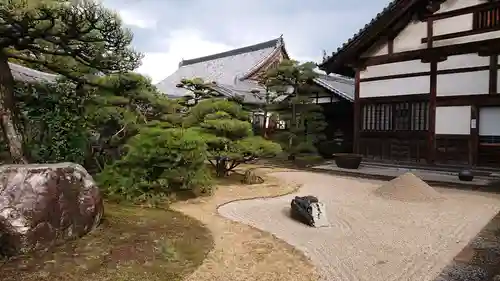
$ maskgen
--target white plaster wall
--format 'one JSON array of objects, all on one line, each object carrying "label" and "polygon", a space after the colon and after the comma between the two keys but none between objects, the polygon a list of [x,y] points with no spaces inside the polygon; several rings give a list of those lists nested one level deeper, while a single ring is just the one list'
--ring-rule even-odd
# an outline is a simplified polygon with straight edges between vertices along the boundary
[{"label": "white plaster wall", "polygon": [[489,88],[489,71],[477,71],[475,72],[462,73],[452,74],[445,74],[437,75],[437,96],[452,96],[469,95],[488,94]]},{"label": "white plaster wall", "polygon": [[466,135],[470,135],[471,115],[471,106],[447,106],[445,107],[436,107],[436,121],[435,134],[445,134]]},{"label": "white plaster wall", "polygon": [[493,32],[488,32],[474,35],[455,38],[444,40],[438,40],[434,41],[433,45],[436,47],[466,43],[486,40],[500,38],[500,31],[491,31]]},{"label": "white plaster wall", "polygon": [[500,136],[500,107],[482,107],[479,112],[479,135],[484,136]]},{"label": "white plaster wall", "polygon": [[392,75],[422,72],[430,71],[430,64],[426,63],[423,63],[419,60],[411,60],[413,61],[408,61],[393,63],[369,66],[364,70],[360,72],[360,78],[366,78],[383,76]]},{"label": "white plaster wall", "polygon": [[393,45],[393,49],[394,53],[415,50],[426,48],[426,44],[421,43],[421,39],[424,37],[427,37],[427,22],[414,21],[409,23],[409,25],[404,28],[394,39]]},{"label": "white plaster wall", "polygon": [[441,4],[441,8],[440,9],[437,13],[441,13],[450,11],[467,7],[481,4],[485,2],[484,0],[448,0]]},{"label": "white plaster wall", "polygon": [[447,34],[457,32],[471,30],[473,26],[473,17],[472,12],[471,13],[458,16],[443,19],[435,20],[433,24],[433,36]]},{"label": "white plaster wall", "polygon": [[[334,97],[332,102],[331,97],[320,97],[317,99],[317,103],[321,103],[320,104],[333,102],[333,103],[338,101],[338,99]],[[314,98],[313,101],[314,102],[316,103],[316,98]]]},{"label": "white plaster wall", "polygon": [[438,63],[438,70],[452,69],[468,67],[487,66],[489,65],[489,57],[481,57],[476,54],[465,54],[462,55],[449,56],[447,60],[442,62]]},{"label": "white plaster wall", "polygon": [[388,47],[386,42],[384,41],[380,41],[375,44],[367,51],[360,56],[363,57],[371,57],[375,56],[384,55],[388,54]]},{"label": "white plaster wall", "polygon": [[421,76],[419,77],[403,78],[395,79],[383,80],[364,82],[360,82],[360,98],[377,97],[397,96],[404,95],[419,94],[428,93],[430,89],[430,80],[428,76]]},{"label": "white plaster wall", "polygon": [[[500,85],[500,70],[498,70],[497,73],[497,85]],[[497,87],[497,93],[499,93],[500,91],[499,92]]]}]

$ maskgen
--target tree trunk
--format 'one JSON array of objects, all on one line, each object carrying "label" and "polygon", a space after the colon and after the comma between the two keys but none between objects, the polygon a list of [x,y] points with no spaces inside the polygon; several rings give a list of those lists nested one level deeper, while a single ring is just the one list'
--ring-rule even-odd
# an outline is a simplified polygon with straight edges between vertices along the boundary
[{"label": "tree trunk", "polygon": [[0,53],[0,124],[3,134],[4,139],[7,143],[9,150],[12,162],[18,164],[24,164],[28,162],[24,154],[23,145],[23,136],[17,125],[14,107],[14,80],[8,64],[8,59],[4,54]]},{"label": "tree trunk", "polygon": [[269,119],[268,118],[268,112],[267,107],[265,107],[264,112],[264,120],[263,131],[262,136],[265,138],[269,137],[267,135],[267,129],[268,131],[267,124]]}]

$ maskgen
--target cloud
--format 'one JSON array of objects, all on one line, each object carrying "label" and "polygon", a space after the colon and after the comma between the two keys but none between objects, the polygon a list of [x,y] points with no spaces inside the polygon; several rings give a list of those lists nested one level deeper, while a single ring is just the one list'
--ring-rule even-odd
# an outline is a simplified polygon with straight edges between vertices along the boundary
[{"label": "cloud", "polygon": [[157,23],[157,20],[153,18],[148,18],[147,15],[143,15],[140,13],[125,9],[120,9],[122,10],[118,10],[118,12],[124,24],[131,26],[133,26],[145,29],[151,28],[155,28]]},{"label": "cloud", "polygon": [[235,47],[220,43],[208,41],[209,40],[204,39],[200,32],[196,30],[187,29],[185,30],[178,30],[171,32],[169,36],[163,40],[164,52],[146,52],[142,64],[137,70],[137,72],[148,76],[152,79],[153,83],[157,83],[174,72],[178,67],[179,62],[183,59],[189,59],[226,51],[235,48]]},{"label": "cloud", "polygon": [[134,47],[146,54],[141,71],[155,77],[155,81],[166,76],[176,69],[181,58],[191,58],[223,51],[229,48],[236,48],[254,44],[276,38],[283,34],[287,49],[292,58],[301,61],[321,61],[324,49],[328,54],[334,51],[374,17],[388,4],[389,0],[309,0],[305,6],[303,0],[219,0],[215,1],[201,0],[103,0],[105,6],[119,12],[126,26],[130,28],[134,34]]}]

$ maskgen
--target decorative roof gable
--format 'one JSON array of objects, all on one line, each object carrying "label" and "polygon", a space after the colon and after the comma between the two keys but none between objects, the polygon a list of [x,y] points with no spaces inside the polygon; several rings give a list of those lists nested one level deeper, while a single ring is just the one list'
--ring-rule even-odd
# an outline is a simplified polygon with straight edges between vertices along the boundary
[{"label": "decorative roof gable", "polygon": [[[176,86],[183,79],[189,79],[197,77],[204,79],[207,82],[217,82],[211,87],[218,92],[229,97],[233,97],[237,96],[243,98],[243,102],[254,104],[263,103],[262,95],[256,94],[255,90],[260,91],[262,94],[265,90],[258,82],[260,76],[268,69],[275,66],[284,59],[290,59],[285,47],[283,37],[249,46],[228,51],[221,53],[193,59],[181,61],[176,72],[163,80],[156,85],[159,90],[171,97],[189,95],[190,92]],[[354,95],[354,84],[351,78],[340,76],[332,76],[320,75],[315,82],[332,93],[352,102]]]},{"label": "decorative roof gable", "polygon": [[248,46],[213,55],[182,61],[177,71],[157,84],[159,90],[169,95],[176,96],[183,96],[190,93],[185,90],[175,86],[183,79],[190,79],[196,77],[202,78],[207,82],[216,82],[220,87],[237,88],[241,94],[249,94],[255,88],[260,87],[255,83],[248,83],[251,81],[244,81],[253,70],[263,64],[279,50],[283,47],[283,42],[282,37],[250,46]]},{"label": "decorative roof gable", "polygon": [[330,72],[332,71],[352,73],[345,64],[349,60],[355,58],[370,47],[392,26],[402,26],[396,23],[403,21],[403,19],[409,22],[412,18],[411,15],[421,12],[429,13],[434,12],[439,9],[439,4],[446,0],[395,0],[391,2],[367,24],[355,34],[346,42],[334,52],[330,56],[326,56],[321,64],[319,65],[320,69]]}]

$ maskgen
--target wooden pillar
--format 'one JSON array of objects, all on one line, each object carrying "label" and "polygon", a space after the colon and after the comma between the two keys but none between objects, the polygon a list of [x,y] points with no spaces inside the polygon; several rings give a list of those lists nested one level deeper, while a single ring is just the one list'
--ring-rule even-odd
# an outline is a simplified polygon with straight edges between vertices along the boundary
[{"label": "wooden pillar", "polygon": [[[436,104],[437,88],[437,70],[438,60],[433,58],[430,62],[430,73],[429,106],[429,123],[427,143],[428,152],[427,157],[427,162],[432,165],[435,161],[436,148],[435,133]],[[427,48],[432,50],[433,44],[433,20],[428,18],[427,23]]]},{"label": "wooden pillar", "polygon": [[476,105],[472,105],[471,108],[471,122],[470,127],[469,150],[469,163],[472,167],[473,166],[477,165],[478,157],[479,135],[479,109]]},{"label": "wooden pillar", "polygon": [[497,94],[498,92],[497,86],[498,72],[498,54],[494,54],[490,56],[490,60],[489,77],[489,94]]},{"label": "wooden pillar", "polygon": [[431,164],[435,162],[436,146],[435,135],[436,113],[436,107],[437,85],[437,61],[433,60],[430,64],[430,82],[429,105],[429,117],[428,140],[428,163]]},{"label": "wooden pillar", "polygon": [[359,101],[360,89],[360,68],[356,68],[355,79],[355,89],[354,110],[354,120],[353,141],[353,152],[355,153],[359,153],[359,147],[360,149],[359,142],[359,135],[361,119],[361,106]]}]

